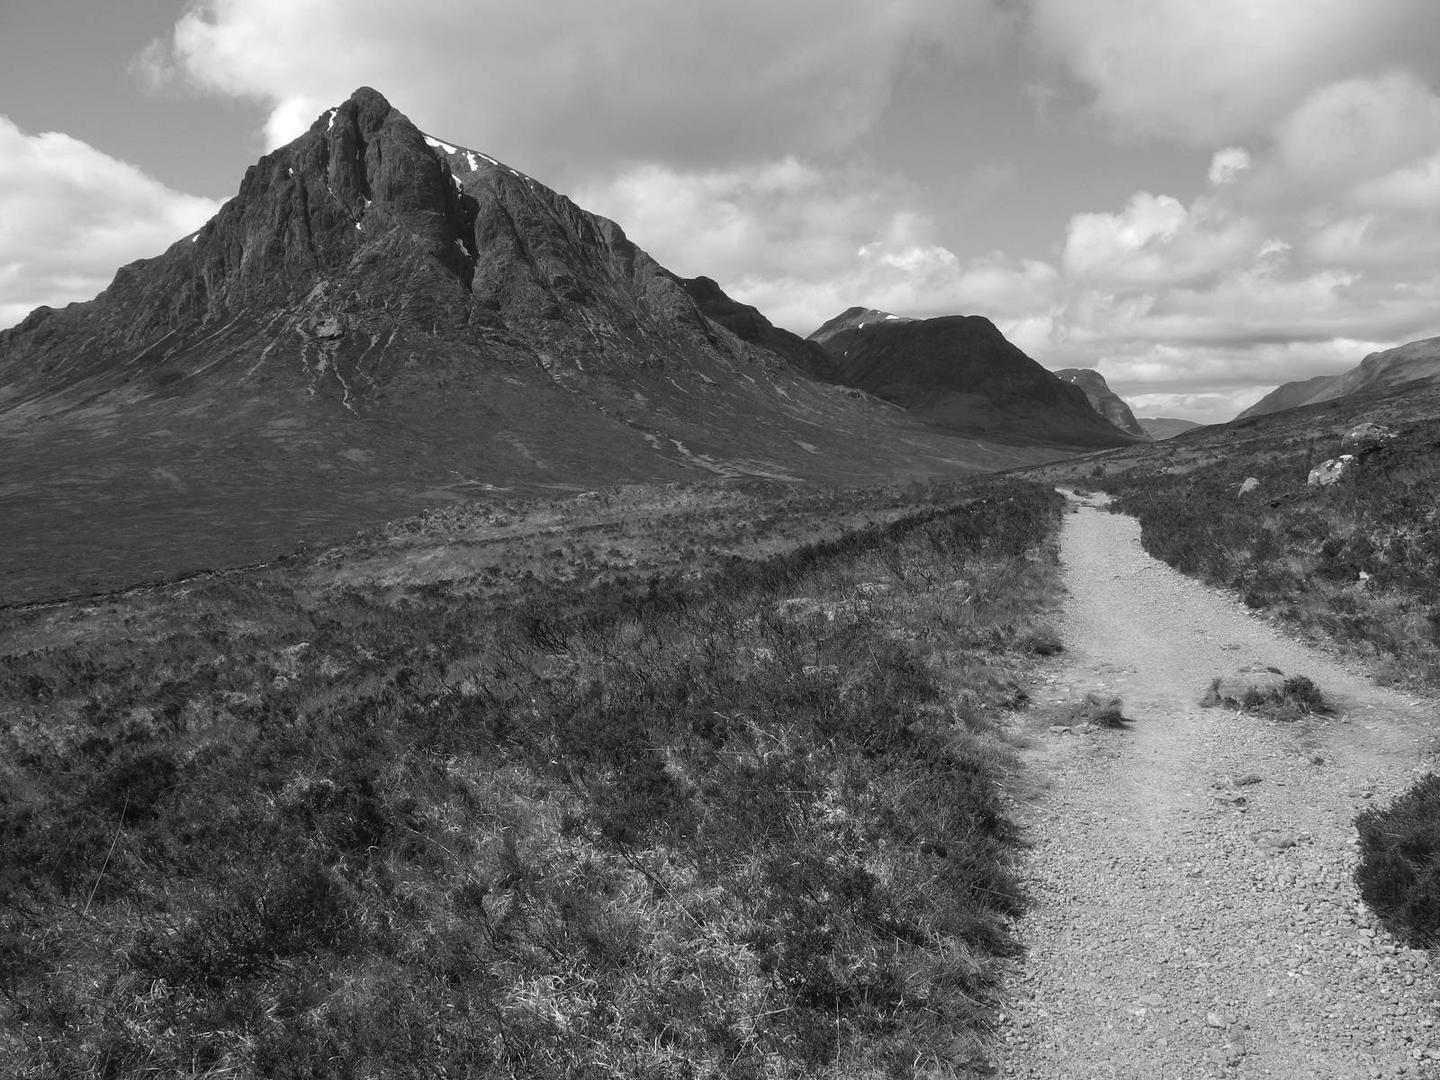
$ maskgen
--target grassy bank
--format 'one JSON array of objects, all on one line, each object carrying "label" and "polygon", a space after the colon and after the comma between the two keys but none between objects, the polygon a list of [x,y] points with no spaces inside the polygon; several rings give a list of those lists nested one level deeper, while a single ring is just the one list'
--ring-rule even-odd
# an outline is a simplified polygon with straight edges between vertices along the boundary
[{"label": "grassy bank", "polygon": [[947,1075],[975,1055],[997,958],[1013,949],[1004,924],[1023,902],[1010,868],[1016,843],[998,797],[1010,760],[993,718],[1024,699],[1017,678],[1029,656],[1056,647],[1043,617],[1054,597],[1056,497],[1036,487],[994,481],[897,499],[848,496],[846,527],[807,545],[777,526],[770,549],[738,555],[712,540],[734,520],[697,524],[685,566],[638,565],[603,531],[530,569],[512,577],[452,559],[433,577],[374,537],[361,575],[331,560],[188,585],[107,613],[135,636],[66,634],[61,611],[0,661],[0,913],[0,1066],[14,1076],[774,1076]]}]

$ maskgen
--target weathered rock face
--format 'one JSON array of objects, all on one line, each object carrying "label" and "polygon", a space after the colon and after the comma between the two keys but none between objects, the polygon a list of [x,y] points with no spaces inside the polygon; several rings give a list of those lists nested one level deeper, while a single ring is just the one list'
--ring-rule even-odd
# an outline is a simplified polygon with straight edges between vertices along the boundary
[{"label": "weathered rock face", "polygon": [[809,339],[821,343],[836,365],[836,380],[894,403],[931,424],[1000,438],[1029,439],[1078,446],[1118,446],[1136,441],[1095,411],[1081,390],[1060,380],[1009,342],[989,320],[979,316],[951,316],[922,320],[905,319],[866,309],[852,308],[823,325]]},{"label": "weathered rock face", "polygon": [[1372,422],[1366,422],[1354,427],[1342,437],[1340,447],[1343,453],[1360,455],[1374,451],[1393,441],[1397,436],[1393,430]]},{"label": "weathered rock face", "polygon": [[915,320],[879,310],[855,306],[828,320],[808,336],[807,340],[822,345],[844,332],[863,329],[868,326],[883,323],[909,323]]},{"label": "weathered rock face", "polygon": [[1070,368],[1056,371],[1055,375],[1063,381],[1076,385],[1084,392],[1092,407],[1118,428],[1141,439],[1150,439],[1151,435],[1139,422],[1126,402],[1111,390],[1101,373],[1095,370]]},{"label": "weathered rock face", "polygon": [[[752,364],[774,362],[770,354],[747,350],[703,317],[677,280],[631,243],[617,224],[584,212],[564,197],[487,157],[428,138],[379,94],[366,88],[323,116],[298,140],[269,154],[248,170],[237,194],[208,224],[158,257],[126,266],[97,300],[58,311],[40,311],[0,337],[0,378],[13,398],[85,381],[88,392],[123,384],[184,390],[183,382],[205,370],[208,382],[297,383],[308,392],[341,399],[350,411],[362,412],[390,393],[431,387],[446,350],[483,348],[492,355],[537,354],[563,378],[646,365],[680,364],[700,358]],[[410,362],[421,346],[432,362],[422,367]]]},{"label": "weathered rock face", "polygon": [[1354,464],[1355,458],[1349,454],[1344,454],[1337,458],[1327,460],[1313,467],[1308,474],[1307,481],[1308,486],[1328,487],[1337,483],[1346,475]]},{"label": "weathered rock face", "polygon": [[799,370],[816,378],[833,381],[835,364],[819,344],[776,326],[755,307],[738,302],[730,297],[709,277],[682,279],[683,288],[705,316],[745,341],[767,349],[786,359]]}]

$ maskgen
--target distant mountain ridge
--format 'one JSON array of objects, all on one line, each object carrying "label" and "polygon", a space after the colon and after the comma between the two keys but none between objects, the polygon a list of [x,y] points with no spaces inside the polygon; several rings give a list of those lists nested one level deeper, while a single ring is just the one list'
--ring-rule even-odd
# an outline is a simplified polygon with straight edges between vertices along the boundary
[{"label": "distant mountain ridge", "polygon": [[1178,418],[1162,418],[1140,417],[1137,421],[1153,440],[1159,441],[1174,437],[1204,425],[1194,421]]},{"label": "distant mountain ridge", "polygon": [[1314,377],[1282,384],[1238,415],[1237,419],[1262,415],[1318,403],[1363,392],[1385,392],[1411,383],[1440,382],[1440,336],[1402,344],[1394,348],[1369,354],[1356,367],[1337,375]]},{"label": "distant mountain ridge", "polygon": [[1083,391],[1059,379],[1007,340],[991,321],[981,316],[949,316],[919,320],[858,307],[843,312],[813,332],[808,339],[823,346],[836,366],[836,380],[906,408],[913,415],[937,427],[985,434],[994,438],[1095,447],[1125,445],[1136,437],[1121,431],[1092,408]]},{"label": "distant mountain ridge", "polygon": [[1083,391],[1093,408],[1121,430],[1142,439],[1148,439],[1152,437],[1139,422],[1126,402],[1111,390],[1102,374],[1094,369],[1080,368],[1057,369],[1054,373],[1057,378],[1077,386]]}]

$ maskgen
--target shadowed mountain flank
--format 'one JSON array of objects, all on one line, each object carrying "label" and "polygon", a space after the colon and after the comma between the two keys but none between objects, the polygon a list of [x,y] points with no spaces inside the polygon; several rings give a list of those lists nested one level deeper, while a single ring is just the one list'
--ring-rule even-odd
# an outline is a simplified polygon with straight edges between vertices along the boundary
[{"label": "shadowed mountain flank", "polygon": [[1237,419],[1258,416],[1368,392],[1385,393],[1405,385],[1440,382],[1440,337],[1410,342],[1394,348],[1369,354],[1356,367],[1337,375],[1313,377],[1280,385],[1256,403],[1238,415]]},{"label": "shadowed mountain flank", "polygon": [[1137,419],[1127,403],[1110,389],[1102,374],[1094,369],[1070,368],[1058,370],[1054,374],[1063,381],[1079,387],[1085,394],[1092,407],[1119,429],[1144,440],[1152,437]]},{"label": "shadowed mountain flank", "polygon": [[823,325],[809,339],[822,344],[835,362],[837,380],[894,403],[933,426],[1003,439],[1097,447],[1121,446],[1135,440],[1094,411],[1082,390],[1063,382],[1008,341],[988,319],[980,316],[950,316],[921,320],[907,319],[868,309],[852,308]]}]

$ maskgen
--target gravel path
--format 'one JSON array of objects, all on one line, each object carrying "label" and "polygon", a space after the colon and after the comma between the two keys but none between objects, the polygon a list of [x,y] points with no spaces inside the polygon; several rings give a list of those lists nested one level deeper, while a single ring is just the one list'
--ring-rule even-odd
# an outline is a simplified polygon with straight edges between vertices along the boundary
[{"label": "gravel path", "polygon": [[[1369,918],[1353,887],[1355,813],[1405,790],[1427,766],[1436,745],[1426,729],[1436,705],[1382,688],[1324,654],[1287,639],[1238,603],[1169,569],[1141,551],[1137,523],[1078,499],[1062,534],[1068,596],[1062,630],[1068,653],[1035,694],[1040,716],[1093,689],[1120,695],[1133,724],[1126,732],[1043,733],[1027,755],[1045,790],[1021,809],[1034,845],[1026,869],[1035,905],[1018,928],[1028,953],[1013,972],[996,1055],[1001,1075],[1062,1080],[1216,1077],[1300,1078],[1440,1077],[1440,978],[1425,953],[1401,947]],[[1284,724],[1197,705],[1211,678],[1255,661],[1311,677],[1341,710],[1337,716]]]}]

